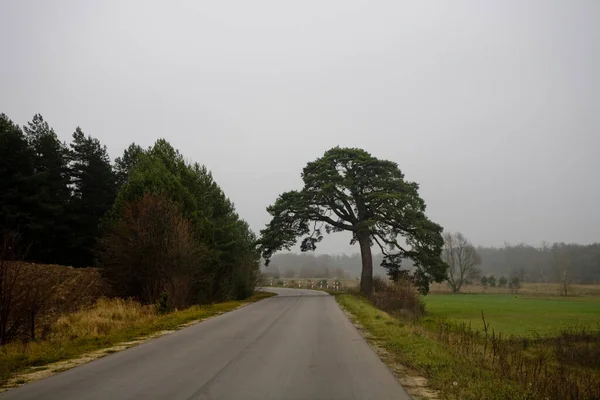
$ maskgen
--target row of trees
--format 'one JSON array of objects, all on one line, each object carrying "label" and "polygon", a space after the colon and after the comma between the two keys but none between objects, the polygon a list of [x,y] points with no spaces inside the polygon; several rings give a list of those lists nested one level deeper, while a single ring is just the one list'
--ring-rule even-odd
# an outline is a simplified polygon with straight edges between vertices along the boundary
[{"label": "row of trees", "polygon": [[477,251],[481,258],[481,263],[480,267],[483,274],[488,274],[512,276],[517,276],[523,282],[562,282],[584,284],[595,284],[600,283],[600,243],[585,245],[558,243],[550,244],[543,242],[539,247],[522,244],[514,246],[508,244],[500,248],[478,247]]},{"label": "row of trees", "polygon": [[568,295],[568,287],[569,283],[592,284],[600,282],[600,244],[580,245],[557,243],[552,245],[544,244],[539,248],[524,245],[514,246],[506,245],[503,249],[480,247],[476,248],[460,233],[445,232],[444,237],[444,245],[441,258],[448,264],[447,280],[454,292],[459,292],[463,284],[474,282],[479,277],[482,285],[496,286],[495,274],[501,275],[499,283],[501,287],[507,285],[518,288],[521,282],[557,282],[562,284],[564,294]]},{"label": "row of trees", "polygon": [[164,140],[158,140],[155,145],[145,150],[136,145],[131,145],[117,162],[117,170],[121,185],[115,201],[104,223],[107,234],[101,240],[99,260],[114,285],[121,294],[154,301],[166,290],[176,299],[175,305],[247,297],[252,293],[259,276],[259,255],[256,250],[256,238],[246,222],[239,217],[232,202],[228,199],[205,167],[197,163],[189,165],[180,153]]},{"label": "row of trees", "polygon": [[84,134],[80,127],[75,130],[72,141],[69,146],[59,140],[55,132],[39,113],[22,129],[11,121],[6,115],[0,114],[0,224],[5,230],[18,231],[29,246],[28,259],[41,262],[81,266],[90,265],[93,261],[93,246],[99,234],[99,221],[112,205],[118,189],[115,175],[106,149],[98,140]]},{"label": "row of trees", "polygon": [[509,277],[510,279],[505,276],[502,276],[498,279],[492,275],[493,276],[482,276],[480,279],[480,285],[485,286],[495,287],[497,286],[501,288],[507,287],[511,289],[520,289],[520,279],[516,276]]},{"label": "row of trees", "polygon": [[15,124],[5,115],[0,114],[0,229],[10,232],[18,232],[21,244],[27,247],[26,260],[40,263],[70,265],[81,267],[96,265],[102,267],[118,295],[135,297],[146,302],[154,302],[167,292],[172,306],[181,307],[197,302],[246,297],[251,293],[258,278],[259,256],[255,248],[256,238],[245,221],[238,216],[233,205],[204,166],[186,163],[182,155],[165,140],[159,140],[147,150],[133,144],[112,164],[105,146],[76,127],[70,144],[63,143],[41,115],[35,115],[32,121],[22,128]]}]

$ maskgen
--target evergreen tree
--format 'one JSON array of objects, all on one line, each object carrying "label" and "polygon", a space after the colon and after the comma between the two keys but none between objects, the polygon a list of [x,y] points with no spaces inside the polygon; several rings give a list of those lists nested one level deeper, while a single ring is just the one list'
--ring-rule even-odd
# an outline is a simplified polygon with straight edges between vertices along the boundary
[{"label": "evergreen tree", "polygon": [[31,181],[33,173],[33,154],[21,129],[4,114],[0,114],[0,228],[13,231],[19,231],[22,235],[26,235],[25,229],[31,224],[31,216],[28,209],[29,203],[28,199],[33,195],[34,191]]},{"label": "evergreen tree", "polygon": [[68,258],[67,250],[68,242],[71,231],[68,224],[66,211],[70,200],[68,159],[68,150],[65,144],[60,142],[56,134],[40,114],[36,114],[33,119],[24,129],[28,143],[33,153],[33,175],[31,181],[35,188],[35,193],[28,202],[32,220],[27,227],[27,238],[31,245],[29,258],[36,261],[48,263],[64,263]]},{"label": "evergreen tree", "polygon": [[123,185],[127,180],[129,173],[135,165],[140,154],[144,153],[143,149],[138,145],[133,143],[126,149],[125,149],[122,157],[118,157],[115,161],[115,167],[117,182],[119,186]]},{"label": "evergreen tree", "polygon": [[83,131],[78,127],[73,135],[70,156],[71,160],[70,167],[71,184],[73,189],[73,195],[70,210],[70,217],[72,221],[73,237],[70,243],[71,249],[69,253],[71,257],[71,264],[77,266],[90,266],[93,261],[93,248],[99,236],[100,221],[113,204],[116,194],[116,179],[106,147],[101,145],[97,139],[84,135]]},{"label": "evergreen tree", "polygon": [[[359,243],[362,259],[361,292],[371,294],[373,286],[373,260],[371,247],[376,244],[384,255],[382,263],[391,279],[411,278],[423,294],[428,292],[430,282],[441,282],[446,278],[448,265],[441,260],[440,256],[444,241],[441,234],[442,227],[428,219],[425,213],[425,203],[418,193],[418,184],[404,180],[404,176],[395,162],[377,159],[362,149],[336,147],[325,152],[324,156],[307,164],[302,173],[304,187],[300,190],[285,192],[267,210],[273,218],[261,232],[260,244],[263,258],[268,262],[272,255],[282,249],[290,249],[302,235],[301,251],[313,251],[326,233],[347,231],[351,236],[351,244]],[[401,262],[408,258],[413,262],[411,270]]]}]

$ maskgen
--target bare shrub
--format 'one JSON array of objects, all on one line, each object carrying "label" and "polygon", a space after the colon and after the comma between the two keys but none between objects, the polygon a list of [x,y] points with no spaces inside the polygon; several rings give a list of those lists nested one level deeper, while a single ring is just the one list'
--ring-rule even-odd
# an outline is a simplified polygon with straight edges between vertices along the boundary
[{"label": "bare shrub", "polygon": [[407,317],[410,319],[417,319],[425,314],[425,307],[416,288],[410,281],[403,280],[390,284],[386,284],[377,291],[373,292],[369,298],[375,307],[397,316]]},{"label": "bare shrub", "polygon": [[73,311],[93,303],[99,296],[110,294],[108,286],[102,279],[97,269],[76,269],[62,266],[28,263],[20,261],[22,248],[17,234],[4,232],[1,239],[0,262],[0,343],[6,343],[14,339],[35,340],[46,335],[50,327],[61,314]]},{"label": "bare shrub", "polygon": [[156,303],[163,292],[167,291],[170,307],[183,309],[193,303],[194,295],[201,291],[203,282],[201,278],[203,261],[206,251],[196,240],[190,222],[182,216],[174,203],[162,195],[145,194],[142,198],[125,206],[124,213],[121,221],[101,239],[99,257],[105,273],[118,295],[125,297],[133,297],[147,304]]}]

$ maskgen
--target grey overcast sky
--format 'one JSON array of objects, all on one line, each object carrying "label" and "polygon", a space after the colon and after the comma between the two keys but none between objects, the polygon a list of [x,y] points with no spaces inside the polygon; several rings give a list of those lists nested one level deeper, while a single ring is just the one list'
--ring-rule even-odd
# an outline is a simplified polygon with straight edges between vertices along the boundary
[{"label": "grey overcast sky", "polygon": [[[256,232],[269,220],[265,209],[282,191],[299,188],[301,167],[335,145],[364,148],[377,157],[396,161],[408,179],[420,183],[430,218],[451,230],[461,231],[477,244],[502,246],[504,242],[539,244],[542,240],[589,243],[600,239],[600,0],[408,1],[302,1],[260,0],[214,1],[0,0],[0,110],[21,125],[40,112],[66,142],[77,125],[106,145],[114,158],[132,141],[145,146],[164,136],[190,160],[205,164]],[[324,240],[320,252],[352,252],[347,235],[340,233]]]}]

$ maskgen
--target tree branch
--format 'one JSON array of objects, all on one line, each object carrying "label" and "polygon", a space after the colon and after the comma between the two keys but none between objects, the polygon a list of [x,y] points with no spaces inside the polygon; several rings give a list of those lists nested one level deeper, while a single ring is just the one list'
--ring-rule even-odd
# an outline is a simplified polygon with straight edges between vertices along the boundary
[{"label": "tree branch", "polygon": [[331,225],[340,229],[351,231],[353,231],[354,227],[350,225],[345,224],[341,222],[332,220],[332,219],[326,216],[315,213],[312,218],[325,222]]},{"label": "tree branch", "polygon": [[389,255],[389,254],[385,248],[379,241],[377,238],[378,235],[373,235],[373,238],[375,242],[376,242],[380,249],[382,253],[385,256]]},{"label": "tree branch", "polygon": [[330,200],[328,200],[328,204],[327,204],[332,211],[341,219],[346,221],[352,223],[354,222],[348,214],[342,209],[338,209],[337,205],[334,201]]},{"label": "tree branch", "polygon": [[356,216],[349,202],[345,198],[344,194],[340,192],[337,188],[334,188],[335,193],[337,194],[337,198],[343,203],[349,216],[352,220],[348,222],[356,222]]}]

